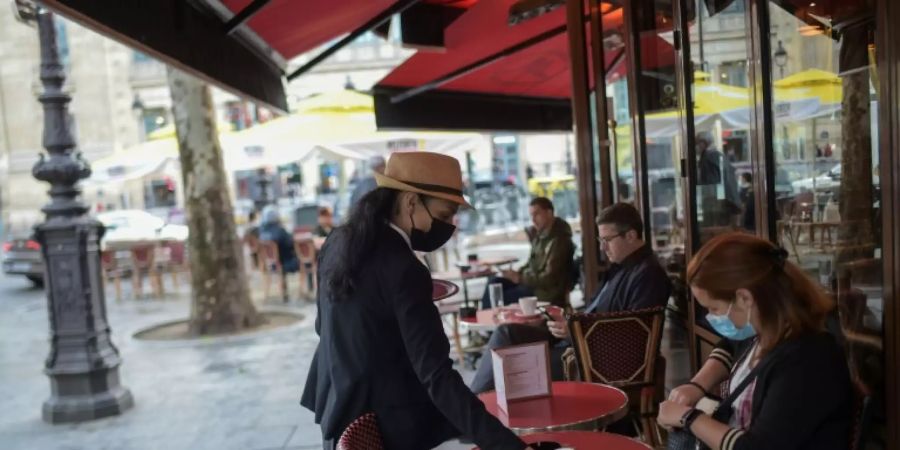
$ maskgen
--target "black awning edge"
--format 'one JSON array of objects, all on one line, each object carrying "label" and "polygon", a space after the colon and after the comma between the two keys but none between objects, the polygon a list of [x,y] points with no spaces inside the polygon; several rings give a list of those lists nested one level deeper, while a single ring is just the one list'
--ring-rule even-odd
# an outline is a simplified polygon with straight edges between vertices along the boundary
[{"label": "black awning edge", "polygon": [[155,0],[150,2],[139,0],[43,0],[43,4],[66,17],[108,37],[127,45],[235,94],[281,112],[287,112],[288,108],[282,72],[275,63],[260,56],[237,39],[224,33],[222,21],[212,13],[198,9],[189,2],[178,0]]},{"label": "black awning edge", "polygon": [[443,90],[426,92],[399,103],[391,103],[391,97],[409,89],[389,86],[376,86],[373,90],[377,129],[392,130],[500,131],[519,132],[571,132],[573,127],[570,100],[566,98],[561,99],[480,94]]}]

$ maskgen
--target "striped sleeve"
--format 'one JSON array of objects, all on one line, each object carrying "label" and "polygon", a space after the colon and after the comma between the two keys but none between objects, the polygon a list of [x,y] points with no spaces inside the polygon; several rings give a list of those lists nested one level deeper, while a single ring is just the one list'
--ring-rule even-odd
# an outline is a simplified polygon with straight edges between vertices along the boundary
[{"label": "striped sleeve", "polygon": [[730,428],[723,437],[720,446],[720,450],[734,450],[735,446],[738,441],[744,434],[744,430],[734,428]]},{"label": "striped sleeve", "polygon": [[724,349],[720,348],[716,348],[709,354],[709,359],[714,359],[722,363],[726,367],[729,372],[732,371],[734,362],[732,356],[729,352]]}]

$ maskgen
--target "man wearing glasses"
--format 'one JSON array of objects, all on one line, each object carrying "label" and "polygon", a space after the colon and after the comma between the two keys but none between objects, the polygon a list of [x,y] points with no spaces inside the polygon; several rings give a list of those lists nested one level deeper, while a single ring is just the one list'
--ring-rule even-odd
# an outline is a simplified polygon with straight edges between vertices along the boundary
[{"label": "man wearing glasses", "polygon": [[[665,306],[671,293],[671,283],[665,271],[656,258],[650,246],[643,241],[643,224],[639,213],[631,204],[617,203],[601,211],[597,218],[599,245],[612,264],[599,291],[587,301],[585,312],[592,313],[618,312]],[[561,357],[566,348],[571,346],[568,329],[564,320],[547,322],[547,327],[518,324],[501,325],[491,337],[471,385],[472,392],[479,393],[494,389],[491,355],[491,349],[520,344],[548,341],[551,347],[550,359],[553,380],[563,380]]]}]

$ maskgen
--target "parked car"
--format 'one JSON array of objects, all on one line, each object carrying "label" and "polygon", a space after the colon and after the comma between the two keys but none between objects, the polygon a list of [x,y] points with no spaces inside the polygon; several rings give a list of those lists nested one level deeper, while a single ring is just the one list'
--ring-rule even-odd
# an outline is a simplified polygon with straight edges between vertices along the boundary
[{"label": "parked car", "polygon": [[792,187],[795,193],[807,191],[831,191],[840,186],[841,170],[841,164],[837,164],[828,171],[817,176],[798,180],[792,182]]},{"label": "parked car", "polygon": [[44,275],[44,262],[42,257],[40,244],[32,237],[20,237],[18,238],[12,238],[2,244],[2,248],[3,252],[2,261],[3,272],[8,275],[19,276],[24,276],[37,286],[43,285]]},{"label": "parked car", "polygon": [[117,210],[97,214],[97,219],[107,228],[103,238],[104,243],[120,241],[131,241],[165,239],[181,241],[187,240],[189,232],[187,226],[168,223],[164,220],[145,211],[139,210]]}]

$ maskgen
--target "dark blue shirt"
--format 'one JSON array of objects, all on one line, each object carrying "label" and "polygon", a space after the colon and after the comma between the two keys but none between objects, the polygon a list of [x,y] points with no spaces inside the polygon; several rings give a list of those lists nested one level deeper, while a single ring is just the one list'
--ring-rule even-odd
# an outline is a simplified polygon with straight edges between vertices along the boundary
[{"label": "dark blue shirt", "polygon": [[619,264],[613,264],[607,273],[604,284],[588,305],[586,312],[591,313],[602,313],[628,311],[665,306],[671,294],[671,281],[648,244],[628,256]]}]

